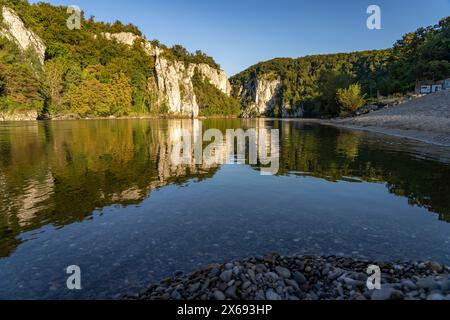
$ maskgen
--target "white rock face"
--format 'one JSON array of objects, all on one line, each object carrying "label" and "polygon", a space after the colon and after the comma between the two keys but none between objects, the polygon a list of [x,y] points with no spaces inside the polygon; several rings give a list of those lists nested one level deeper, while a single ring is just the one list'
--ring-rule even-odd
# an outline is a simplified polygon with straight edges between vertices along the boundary
[{"label": "white rock face", "polygon": [[304,116],[304,111],[302,107],[291,108],[289,105],[283,105],[281,100],[282,86],[282,82],[278,79],[274,79],[272,74],[270,78],[266,75],[260,75],[251,79],[242,86],[238,87],[238,97],[240,100],[246,106],[242,115],[245,117],[256,116],[274,116],[274,110],[278,105],[280,113],[279,115],[283,118],[300,118]]},{"label": "white rock face", "polygon": [[193,87],[192,80],[195,70],[195,65],[186,66],[183,62],[171,62],[159,56],[156,57],[155,66],[156,76],[155,76],[157,87],[159,92],[166,100],[170,113],[197,117],[199,114],[199,109]]},{"label": "white rock face", "polygon": [[0,122],[7,121],[33,121],[37,120],[38,116],[38,112],[35,110],[28,110],[30,111],[14,112],[11,113],[7,112],[4,113],[0,112]]},{"label": "white rock face", "polygon": [[197,69],[202,75],[208,79],[211,84],[215,86],[224,93],[229,96],[230,96],[231,92],[231,85],[226,74],[223,70],[219,70],[212,67],[206,64],[198,64]]},{"label": "white rock face", "polygon": [[280,80],[276,79],[270,80],[263,77],[253,79],[246,84],[244,88],[240,88],[239,97],[242,101],[250,101],[247,107],[247,113],[252,114],[262,115],[266,115],[273,111],[275,107],[279,102],[279,95],[281,88],[282,84]]},{"label": "white rock face", "polygon": [[257,82],[254,98],[255,103],[256,107],[260,114],[264,114],[273,110],[275,106],[278,101],[278,95],[280,91],[281,87],[281,82],[278,80],[274,80],[258,79]]},{"label": "white rock face", "polygon": [[[152,45],[149,41],[144,43],[144,48],[147,54],[155,59],[155,83],[158,93],[160,104],[167,104],[170,113],[180,115],[197,117],[199,114],[199,107],[193,86],[192,79],[196,70],[208,81],[229,97],[231,94],[231,85],[225,72],[214,68],[206,64],[189,64],[179,61],[170,61],[163,56],[163,49]],[[133,45],[136,40],[141,38],[131,33],[118,33],[116,34],[104,33],[105,38],[127,45]]]},{"label": "white rock face", "polygon": [[131,46],[133,45],[136,39],[140,38],[134,34],[130,32],[123,32],[121,33],[113,33],[115,34],[109,33],[102,33],[103,36],[108,40],[114,40],[118,42],[119,43],[125,44]]},{"label": "white rock face", "polygon": [[37,53],[39,60],[42,65],[44,64],[45,54],[46,48],[42,40],[34,33],[26,28],[24,24],[14,11],[6,7],[2,7],[2,12],[3,20],[5,27],[0,31],[0,35],[5,37],[16,42],[21,50],[25,51],[31,48]]}]

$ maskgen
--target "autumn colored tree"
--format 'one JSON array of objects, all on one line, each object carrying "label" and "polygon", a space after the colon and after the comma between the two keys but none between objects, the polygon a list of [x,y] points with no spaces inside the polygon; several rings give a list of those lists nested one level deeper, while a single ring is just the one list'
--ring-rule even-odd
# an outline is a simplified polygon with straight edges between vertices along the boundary
[{"label": "autumn colored tree", "polygon": [[130,80],[125,74],[121,73],[116,75],[111,83],[108,87],[111,96],[110,115],[127,115],[132,112],[133,102],[132,97],[133,91]]}]

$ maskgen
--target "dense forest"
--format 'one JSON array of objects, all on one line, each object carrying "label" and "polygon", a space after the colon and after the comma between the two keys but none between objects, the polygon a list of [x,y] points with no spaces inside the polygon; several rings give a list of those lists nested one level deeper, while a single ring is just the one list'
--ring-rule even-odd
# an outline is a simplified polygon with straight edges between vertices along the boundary
[{"label": "dense forest", "polygon": [[[27,1],[17,0],[1,0],[0,5],[13,9],[19,16],[27,27],[41,37],[46,47],[45,64],[33,63],[37,58],[33,56],[33,52],[21,52],[15,43],[3,37],[0,41],[0,111],[29,110],[38,110],[43,115],[59,116],[63,114],[78,117],[117,116],[139,114],[161,114],[167,112],[167,108],[156,103],[155,93],[149,90],[150,82],[154,75],[154,61],[145,54],[143,45],[137,42],[131,47],[106,39],[102,33],[131,32],[139,36],[143,36],[138,28],[131,24],[125,25],[118,21],[112,24],[96,22],[93,17],[87,18],[82,15],[81,30],[70,30],[67,26],[67,7],[58,7],[43,3],[31,5]],[[151,43],[161,48],[165,58],[190,63],[204,63],[216,68],[220,67],[212,58],[200,51],[191,54],[179,44],[169,49],[155,40]]]},{"label": "dense forest", "polygon": [[[450,77],[450,16],[441,20],[438,25],[421,29],[407,34],[390,49],[339,54],[309,56],[296,59],[286,58],[280,58],[254,65],[231,79],[234,89],[234,95],[238,96],[238,89],[243,87],[253,79],[277,79],[282,82],[282,86],[279,99],[279,104],[273,111],[275,117],[280,115],[282,106],[288,109],[304,108],[305,116],[313,117],[324,116],[336,116],[349,111],[356,105],[361,106],[361,102],[374,102],[379,95],[403,94],[413,90],[418,80],[438,80]],[[342,97],[346,95],[353,100],[348,104],[343,104],[347,99],[339,99],[338,91]],[[359,88],[361,89],[359,95],[355,95]],[[244,104],[249,102],[244,100]]]}]

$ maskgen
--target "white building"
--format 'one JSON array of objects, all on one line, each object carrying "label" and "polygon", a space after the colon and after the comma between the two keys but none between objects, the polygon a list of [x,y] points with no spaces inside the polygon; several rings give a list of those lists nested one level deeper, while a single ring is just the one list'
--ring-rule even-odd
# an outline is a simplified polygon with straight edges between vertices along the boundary
[{"label": "white building", "polygon": [[417,83],[416,88],[416,93],[421,94],[428,94],[438,92],[444,90],[450,90],[450,78],[448,79],[437,81],[422,81]]}]

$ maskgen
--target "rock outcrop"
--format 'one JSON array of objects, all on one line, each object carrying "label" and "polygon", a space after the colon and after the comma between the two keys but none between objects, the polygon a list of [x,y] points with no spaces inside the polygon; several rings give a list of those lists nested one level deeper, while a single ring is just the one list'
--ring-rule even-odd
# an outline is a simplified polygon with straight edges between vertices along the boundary
[{"label": "rock outcrop", "polygon": [[[168,58],[164,54],[165,49],[154,45],[150,42],[139,36],[129,32],[123,32],[121,33],[103,33],[102,36],[111,41],[115,41],[125,45],[132,46],[137,41],[141,41],[145,51],[148,55],[150,59],[154,59],[155,70],[153,79],[149,79],[149,90],[157,91],[156,92],[160,106],[165,106],[170,114],[176,115],[197,117],[199,114],[199,107],[192,80],[195,72],[199,72],[204,78],[226,95],[230,96],[231,92],[231,85],[225,72],[215,68],[207,64],[199,64],[187,63],[183,61],[174,61]],[[12,10],[6,7],[2,7],[3,27],[0,31],[0,35],[7,38],[16,43],[23,52],[30,49],[35,51],[41,65],[44,65],[46,47],[41,39],[33,32],[26,27],[18,15]],[[22,116],[12,115],[1,115],[0,120],[23,120]],[[26,115],[27,120],[29,115]]]},{"label": "rock outcrop", "polygon": [[246,107],[246,111],[247,115],[269,115],[275,109],[276,105],[280,103],[280,99],[279,98],[282,85],[281,81],[277,79],[268,79],[261,77],[263,78],[255,78],[250,81],[243,87],[239,88],[239,100],[247,102]]},{"label": "rock outcrop", "polygon": [[199,64],[187,63],[183,61],[174,61],[169,59],[164,56],[164,49],[160,48],[132,33],[128,33],[124,32],[115,34],[107,33],[102,34],[109,40],[128,45],[132,45],[138,40],[143,40],[144,47],[147,54],[155,60],[155,71],[154,84],[156,88],[159,99],[159,103],[167,106],[169,113],[177,115],[198,117],[199,113],[199,107],[194,90],[192,79],[196,71],[200,73],[203,77],[222,92],[228,96],[231,94],[231,85],[224,71],[212,67],[206,64]]},{"label": "rock outcrop", "polygon": [[38,112],[35,110],[27,110],[29,111],[13,112],[0,112],[0,122],[7,121],[34,121],[38,119]]},{"label": "rock outcrop", "polygon": [[257,75],[243,85],[238,85],[234,92],[237,93],[237,98],[242,102],[245,107],[242,115],[245,117],[260,116],[280,116],[284,118],[297,117],[303,117],[303,112],[302,108],[295,108],[294,110],[289,106],[283,104],[282,97],[283,84],[279,78],[272,75]]},{"label": "rock outcrop", "polygon": [[45,54],[46,48],[42,40],[35,33],[28,29],[26,27],[23,22],[17,14],[12,10],[6,7],[2,8],[3,23],[3,27],[0,31],[0,35],[7,38],[12,41],[16,42],[20,49],[24,51],[31,49],[35,51],[39,60],[42,66],[44,64]]},{"label": "rock outcrop", "polygon": [[155,62],[155,77],[159,95],[162,101],[166,102],[171,114],[191,115],[195,117],[199,115],[199,107],[196,98],[192,81],[195,71],[195,65],[187,65],[183,62],[172,62],[158,55]]}]

